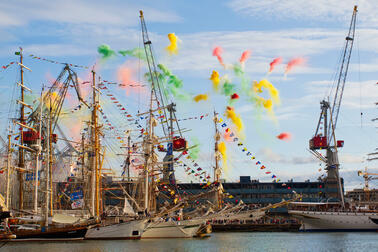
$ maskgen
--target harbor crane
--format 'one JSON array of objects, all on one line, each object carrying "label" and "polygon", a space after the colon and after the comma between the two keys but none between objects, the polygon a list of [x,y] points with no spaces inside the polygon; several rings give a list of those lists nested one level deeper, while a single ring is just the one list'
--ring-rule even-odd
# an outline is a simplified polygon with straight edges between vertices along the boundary
[{"label": "harbor crane", "polygon": [[367,171],[367,167],[365,167],[365,171],[358,171],[358,176],[362,176],[364,178],[365,182],[364,190],[366,195],[366,201],[369,201],[370,199],[369,181],[373,180],[377,180],[378,178],[378,173],[370,173]]},{"label": "harbor crane", "polygon": [[[339,165],[337,148],[343,147],[344,141],[336,139],[335,133],[345,85],[352,51],[355,35],[355,29],[357,10],[357,6],[354,6],[353,13],[348,33],[345,39],[345,46],[344,46],[342,59],[340,67],[338,71],[338,76],[335,81],[336,87],[332,103],[329,99],[320,101],[321,111],[320,115],[314,136],[309,140],[309,148],[311,153],[326,164],[327,176],[326,181],[325,181],[329,188],[337,189],[338,195],[344,206],[343,194],[340,177],[339,176]],[[322,155],[318,150],[326,150],[326,156]]]},{"label": "harbor crane", "polygon": [[[143,41],[146,58],[152,90],[151,91],[151,107],[152,103],[152,99],[155,98],[158,106],[158,110],[161,112],[160,121],[164,134],[168,141],[165,159],[166,164],[163,170],[163,180],[175,184],[175,180],[173,164],[174,163],[173,156],[173,151],[182,151],[187,149],[187,142],[183,137],[175,114],[176,110],[174,103],[170,103],[166,94],[166,90],[164,90],[164,86],[159,77],[158,69],[154,59],[151,40],[149,38],[147,28],[142,10],[140,13],[140,17]],[[174,122],[177,129],[178,136],[174,136]]]}]

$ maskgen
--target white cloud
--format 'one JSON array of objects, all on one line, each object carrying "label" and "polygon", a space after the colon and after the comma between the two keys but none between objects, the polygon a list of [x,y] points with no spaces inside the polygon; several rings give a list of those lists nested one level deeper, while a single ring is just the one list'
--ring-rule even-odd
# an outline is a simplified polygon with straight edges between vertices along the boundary
[{"label": "white cloud", "polygon": [[[351,108],[374,108],[377,96],[377,89],[376,80],[367,80],[359,82],[349,81],[345,82],[345,88],[343,94],[342,106],[345,106]],[[330,95],[330,97],[334,97],[335,88],[331,89],[331,88],[334,83],[331,81],[311,81],[307,87],[309,93],[314,93]]]},{"label": "white cloud", "polygon": [[314,1],[302,0],[268,0],[232,0],[228,5],[235,11],[245,15],[254,16],[264,19],[276,19],[280,20],[284,19],[303,20],[312,20],[318,22],[340,21],[343,22],[350,20],[354,5],[358,3],[358,18],[364,26],[378,26],[378,19],[376,13],[378,6],[378,1],[362,0],[358,1],[354,0],[318,0]]},{"label": "white cloud", "polygon": [[274,152],[272,149],[268,148],[262,148],[259,152],[259,153],[263,158],[265,160],[272,163],[288,164],[299,165],[314,163],[318,162],[316,158],[310,155],[306,156],[296,156],[288,157],[288,155],[282,155]]},{"label": "white cloud", "polygon": [[17,0],[13,1],[4,1],[0,4],[0,8],[5,15],[1,15],[5,21],[0,23],[0,25],[24,25],[34,21],[47,21],[60,23],[85,24],[131,26],[139,24],[139,9],[144,9],[148,21],[155,22],[177,22],[181,18],[174,13],[169,11],[161,11],[147,7],[137,6],[133,3],[122,1],[84,1],[66,0],[46,1],[42,0],[24,1]]}]

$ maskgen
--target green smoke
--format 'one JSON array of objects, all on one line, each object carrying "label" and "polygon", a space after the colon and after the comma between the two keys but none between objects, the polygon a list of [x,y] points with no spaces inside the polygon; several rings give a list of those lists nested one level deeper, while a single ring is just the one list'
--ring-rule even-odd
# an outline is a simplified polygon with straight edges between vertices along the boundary
[{"label": "green smoke", "polygon": [[[190,139],[193,146],[193,148],[189,149],[189,154],[191,157],[191,158],[195,160],[199,158],[198,157],[200,152],[200,142],[197,137],[193,137]],[[190,147],[192,147],[191,145]]]},{"label": "green smoke", "polygon": [[145,52],[142,48],[133,48],[135,49],[127,50],[122,50],[117,52],[123,56],[129,56],[138,58],[142,60],[146,61],[146,57]]},{"label": "green smoke", "polygon": [[97,50],[98,52],[98,53],[102,55],[102,59],[107,59],[111,57],[116,55],[116,53],[111,49],[109,45],[103,44],[99,46]]},{"label": "green smoke", "polygon": [[235,85],[230,83],[227,80],[223,85],[222,89],[222,93],[227,96],[229,96],[233,94],[234,92],[235,94]]},{"label": "green smoke", "polygon": [[235,74],[235,75],[241,79],[241,87],[243,92],[246,93],[248,92],[248,84],[250,81],[245,75],[245,73],[243,69],[240,64],[235,64],[233,69]]},{"label": "green smoke", "polygon": [[159,76],[159,79],[161,83],[164,87],[165,92],[170,94],[177,99],[182,100],[190,100],[191,96],[182,89],[183,87],[183,81],[180,79],[170,71],[167,67],[162,64],[158,64],[158,66],[157,66],[161,72]]}]

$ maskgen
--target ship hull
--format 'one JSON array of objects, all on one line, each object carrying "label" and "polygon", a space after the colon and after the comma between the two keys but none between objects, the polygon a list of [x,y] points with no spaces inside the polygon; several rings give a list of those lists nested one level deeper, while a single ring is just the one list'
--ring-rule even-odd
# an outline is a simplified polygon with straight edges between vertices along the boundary
[{"label": "ship hull", "polygon": [[371,218],[378,218],[378,213],[348,212],[327,212],[305,211],[289,210],[289,214],[302,220],[302,224],[299,231],[312,232],[327,232],[331,231],[338,232],[349,232],[353,231],[357,232],[366,231],[378,231],[378,225],[373,222]]},{"label": "ship hull", "polygon": [[116,224],[109,225],[105,226],[94,226],[90,228],[85,236],[85,239],[115,239],[119,240],[122,239],[126,240],[129,239],[140,239],[144,229],[146,221],[144,220],[142,221],[133,221]]},{"label": "ship hull", "polygon": [[71,238],[69,239],[76,238],[84,238],[85,235],[87,231],[87,227],[85,226],[82,226],[78,227],[72,227],[52,228],[32,230],[13,230],[13,232],[16,236],[16,239],[43,238],[41,239],[52,239]]},{"label": "ship hull", "polygon": [[202,220],[188,220],[186,221],[173,221],[150,223],[146,228],[142,235],[142,239],[149,238],[191,238],[197,235],[201,228],[206,222]]}]

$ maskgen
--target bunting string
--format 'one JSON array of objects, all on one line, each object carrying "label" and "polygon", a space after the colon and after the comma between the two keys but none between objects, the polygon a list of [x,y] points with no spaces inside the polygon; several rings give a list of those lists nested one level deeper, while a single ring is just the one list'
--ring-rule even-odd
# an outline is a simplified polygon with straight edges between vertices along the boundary
[{"label": "bunting string", "polygon": [[237,144],[238,147],[240,147],[241,151],[245,153],[247,157],[249,157],[252,162],[262,170],[263,170],[265,174],[270,175],[273,180],[273,182],[279,182],[280,180],[277,176],[270,171],[261,161],[257,160],[253,152],[249,151],[247,147],[241,142],[234,132],[232,132],[225,121],[221,118],[219,118],[218,122],[221,123],[221,127],[224,132],[225,133],[229,133],[229,135],[232,139],[233,142]]},{"label": "bunting string", "polygon": [[37,56],[33,54],[31,54],[27,55],[33,59],[47,62],[54,64],[57,64],[68,65],[72,67],[82,68],[87,69],[89,69],[89,67],[87,66],[74,64],[68,63],[59,62],[54,60],[52,60],[45,58]]},{"label": "bunting string", "polygon": [[0,71],[4,71],[5,70],[9,67],[14,64],[16,64],[18,63],[14,61],[12,62],[11,62],[6,65],[1,66],[1,67]]}]

